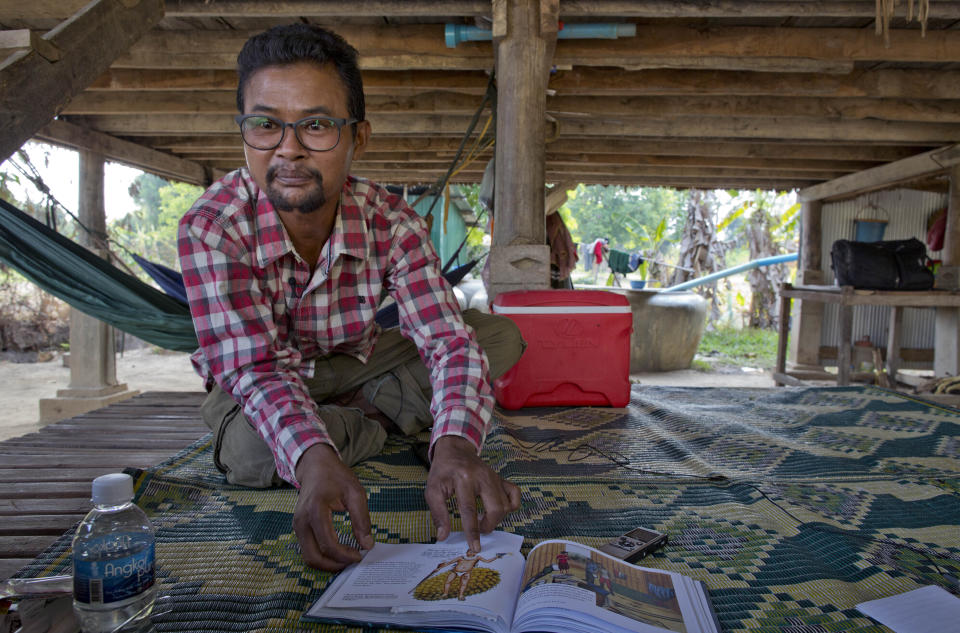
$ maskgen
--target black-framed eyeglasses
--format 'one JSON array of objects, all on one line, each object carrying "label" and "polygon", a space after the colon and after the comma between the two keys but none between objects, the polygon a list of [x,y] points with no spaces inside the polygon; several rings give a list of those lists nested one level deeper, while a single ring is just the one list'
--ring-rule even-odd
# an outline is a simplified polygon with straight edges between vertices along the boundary
[{"label": "black-framed eyeglasses", "polygon": [[359,122],[357,119],[350,119],[316,116],[306,117],[294,122],[285,122],[277,118],[262,114],[236,115],[235,120],[240,127],[242,139],[249,146],[258,150],[273,150],[282,143],[287,126],[292,128],[298,141],[307,149],[313,151],[330,151],[338,145],[343,127]]}]

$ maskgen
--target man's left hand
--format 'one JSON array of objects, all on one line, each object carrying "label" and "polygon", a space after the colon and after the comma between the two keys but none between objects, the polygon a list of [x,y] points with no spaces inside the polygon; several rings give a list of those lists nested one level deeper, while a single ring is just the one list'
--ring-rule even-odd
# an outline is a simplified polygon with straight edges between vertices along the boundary
[{"label": "man's left hand", "polygon": [[[432,462],[426,486],[425,495],[437,532],[437,541],[444,541],[450,533],[451,518],[447,510],[447,500],[456,495],[463,529],[470,549],[479,552],[481,548],[479,534],[491,532],[509,512],[519,509],[521,497],[519,487],[503,479],[480,459],[473,444],[464,438],[456,436],[443,436],[434,443]],[[482,501],[484,512],[478,516],[477,498]]]}]

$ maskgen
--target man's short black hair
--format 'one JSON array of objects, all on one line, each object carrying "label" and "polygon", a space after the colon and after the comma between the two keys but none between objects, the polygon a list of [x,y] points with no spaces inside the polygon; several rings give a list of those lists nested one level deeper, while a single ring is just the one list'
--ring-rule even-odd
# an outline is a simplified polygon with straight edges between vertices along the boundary
[{"label": "man's short black hair", "polygon": [[237,58],[238,85],[237,90],[237,106],[240,113],[244,111],[244,86],[253,73],[265,67],[286,65],[305,61],[314,62],[320,65],[333,64],[347,90],[349,117],[359,120],[365,120],[365,105],[361,75],[357,59],[359,53],[338,34],[315,25],[295,23],[273,27],[247,40]]}]

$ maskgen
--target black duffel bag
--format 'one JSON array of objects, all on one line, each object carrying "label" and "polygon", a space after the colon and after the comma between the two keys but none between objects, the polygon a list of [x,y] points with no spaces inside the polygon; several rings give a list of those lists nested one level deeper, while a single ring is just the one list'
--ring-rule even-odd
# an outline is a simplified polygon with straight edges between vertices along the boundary
[{"label": "black duffel bag", "polygon": [[934,275],[926,266],[926,246],[918,239],[912,238],[905,240],[863,242],[840,240],[834,242],[831,249],[832,266],[838,285],[843,286],[848,285],[856,288],[882,290],[930,290],[934,284]]}]

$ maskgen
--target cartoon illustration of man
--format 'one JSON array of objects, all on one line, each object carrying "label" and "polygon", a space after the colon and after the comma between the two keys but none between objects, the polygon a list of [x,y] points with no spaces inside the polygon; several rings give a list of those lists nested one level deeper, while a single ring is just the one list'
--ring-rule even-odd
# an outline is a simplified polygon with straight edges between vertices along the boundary
[{"label": "cartoon illustration of man", "polygon": [[443,592],[443,597],[450,597],[450,593],[455,581],[459,578],[458,599],[463,602],[466,598],[466,594],[471,575],[478,563],[491,563],[509,554],[507,553],[498,553],[492,558],[487,559],[479,556],[475,550],[468,549],[465,555],[439,563],[427,578],[431,577],[445,567],[452,566],[445,577]]}]

